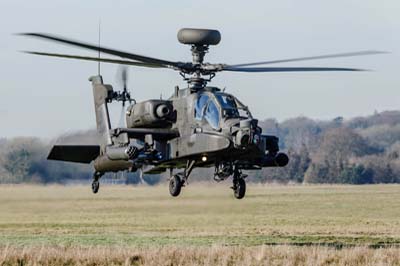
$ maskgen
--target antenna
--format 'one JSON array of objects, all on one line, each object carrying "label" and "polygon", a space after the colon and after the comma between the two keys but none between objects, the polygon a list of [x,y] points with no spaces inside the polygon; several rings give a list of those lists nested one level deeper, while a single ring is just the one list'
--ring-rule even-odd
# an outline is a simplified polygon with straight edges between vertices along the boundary
[{"label": "antenna", "polygon": [[98,60],[99,58],[98,65],[98,74],[100,77],[100,60],[101,54],[100,50],[101,34],[101,19],[99,19],[98,32]]}]

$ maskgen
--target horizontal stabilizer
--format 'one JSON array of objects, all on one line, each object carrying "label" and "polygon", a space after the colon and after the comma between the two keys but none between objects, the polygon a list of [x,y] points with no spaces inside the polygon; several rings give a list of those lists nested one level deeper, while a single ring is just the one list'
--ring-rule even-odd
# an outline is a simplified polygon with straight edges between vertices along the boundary
[{"label": "horizontal stabilizer", "polygon": [[99,156],[100,152],[100,146],[96,145],[55,145],[50,152],[47,159],[50,160],[54,160],[72,162],[85,163],[89,163]]}]

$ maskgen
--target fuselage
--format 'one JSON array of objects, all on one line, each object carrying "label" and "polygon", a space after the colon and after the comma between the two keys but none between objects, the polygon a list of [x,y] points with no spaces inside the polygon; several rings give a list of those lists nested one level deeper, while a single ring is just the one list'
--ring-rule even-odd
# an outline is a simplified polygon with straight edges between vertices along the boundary
[{"label": "fuselage", "polygon": [[[160,168],[173,168],[183,166],[187,160],[196,160],[196,166],[212,166],[219,163],[230,162],[234,161],[244,169],[258,169],[267,164],[271,166],[276,162],[271,163],[275,157],[278,150],[277,145],[277,138],[272,136],[263,136],[257,120],[253,118],[249,110],[237,98],[214,87],[205,87],[204,89],[193,92],[190,88],[176,91],[168,100],[150,100],[132,105],[127,110],[127,126],[133,128],[167,128],[178,133],[177,137],[166,140],[154,140],[155,149],[160,153],[160,160],[153,164]],[[266,152],[268,147],[276,145],[276,149],[269,149],[268,162],[266,162]]]}]

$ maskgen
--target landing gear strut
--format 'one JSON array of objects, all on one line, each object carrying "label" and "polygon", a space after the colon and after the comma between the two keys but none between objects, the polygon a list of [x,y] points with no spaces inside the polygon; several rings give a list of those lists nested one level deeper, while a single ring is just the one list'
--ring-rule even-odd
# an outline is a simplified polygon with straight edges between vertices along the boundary
[{"label": "landing gear strut", "polygon": [[171,171],[171,175],[169,183],[169,191],[171,195],[171,196],[176,197],[180,194],[182,186],[186,186],[184,185],[189,183],[187,181],[190,174],[193,169],[195,164],[195,160],[188,160],[185,168],[183,172],[178,174],[172,175],[172,168]]},{"label": "landing gear strut", "polygon": [[246,190],[246,186],[245,177],[246,179],[247,175],[242,174],[241,170],[235,168],[233,176],[233,184],[232,188],[234,192],[234,195],[236,199],[241,199],[245,196]]},{"label": "landing gear strut", "polygon": [[93,174],[92,191],[95,195],[99,190],[100,186],[99,178],[100,180],[100,178],[103,174],[104,173],[96,172]]}]

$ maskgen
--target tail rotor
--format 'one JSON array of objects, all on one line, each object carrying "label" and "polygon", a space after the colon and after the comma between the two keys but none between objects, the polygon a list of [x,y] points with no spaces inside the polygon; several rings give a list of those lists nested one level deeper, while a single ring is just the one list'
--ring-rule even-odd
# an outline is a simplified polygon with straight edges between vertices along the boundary
[{"label": "tail rotor", "polygon": [[121,101],[122,103],[122,107],[125,107],[125,103],[128,102],[131,104],[134,100],[131,97],[130,93],[127,88],[128,86],[128,68],[125,66],[120,66],[119,70],[118,71],[118,77],[119,83],[123,86],[123,90],[120,92],[118,92],[118,94],[117,101]]}]

